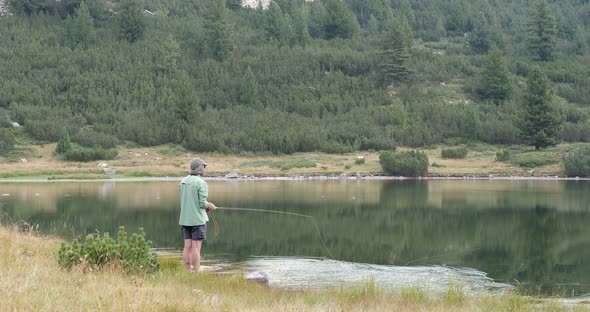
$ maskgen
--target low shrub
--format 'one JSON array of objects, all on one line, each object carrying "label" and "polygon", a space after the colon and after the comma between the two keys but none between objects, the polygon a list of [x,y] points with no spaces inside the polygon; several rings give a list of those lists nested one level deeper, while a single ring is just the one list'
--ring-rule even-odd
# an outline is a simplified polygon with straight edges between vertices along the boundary
[{"label": "low shrub", "polygon": [[102,133],[91,130],[85,129],[80,131],[77,135],[73,136],[71,140],[79,144],[84,147],[90,148],[94,148],[96,147],[106,149],[115,147],[119,142],[118,138],[109,134]]},{"label": "low shrub", "polygon": [[590,146],[585,146],[574,151],[565,156],[563,160],[565,167],[565,172],[567,176],[578,176],[585,177],[590,176]]},{"label": "low shrub", "polygon": [[411,176],[415,177],[418,176],[425,176],[428,172],[429,161],[427,156],[424,152],[412,151],[399,152],[387,151],[380,154],[379,160],[384,171],[392,175]]},{"label": "low shrub", "polygon": [[82,147],[78,148],[74,148],[70,150],[63,154],[63,159],[70,161],[76,161],[85,162],[97,160],[107,160],[114,159],[119,153],[115,150],[110,149],[94,148],[87,148]]},{"label": "low shrub", "polygon": [[365,163],[365,158],[362,156],[357,156],[355,160],[355,164],[357,165],[361,165]]},{"label": "low shrub", "polygon": [[515,165],[522,167],[531,168],[537,167],[554,164],[559,162],[559,158],[554,153],[548,152],[527,152],[525,153],[515,154],[510,157],[510,162]]},{"label": "low shrub", "polygon": [[504,150],[496,152],[496,161],[501,162],[506,162],[510,160],[510,154],[509,150]]},{"label": "low shrub", "polygon": [[0,154],[4,155],[11,151],[13,149],[16,142],[14,133],[13,133],[12,129],[2,128],[0,128]]},{"label": "low shrub", "polygon": [[77,266],[83,266],[89,269],[100,269],[108,265],[121,270],[126,273],[147,273],[157,271],[159,267],[156,254],[150,251],[152,241],[145,241],[145,234],[143,228],[139,228],[138,233],[133,233],[128,241],[127,232],[122,225],[119,229],[116,240],[110,237],[108,233],[104,233],[102,237],[98,235],[88,235],[81,244],[77,239],[71,244],[62,243],[58,251],[58,263],[63,267],[70,269]]},{"label": "low shrub", "polygon": [[321,145],[320,151],[325,153],[332,154],[340,154],[352,152],[353,148],[347,145],[331,141],[329,141]]},{"label": "low shrub", "polygon": [[560,136],[562,140],[569,142],[590,142],[590,122],[585,122],[583,123],[564,123],[563,127],[562,127]]},{"label": "low shrub", "polygon": [[465,147],[458,147],[456,148],[448,148],[442,149],[441,154],[441,155],[443,159],[462,159],[466,157],[468,153],[468,149]]}]

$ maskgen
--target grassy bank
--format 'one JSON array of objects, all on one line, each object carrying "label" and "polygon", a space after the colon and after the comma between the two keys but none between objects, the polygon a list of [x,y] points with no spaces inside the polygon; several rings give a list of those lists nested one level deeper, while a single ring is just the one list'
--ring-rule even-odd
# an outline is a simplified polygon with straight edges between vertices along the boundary
[{"label": "grassy bank", "polygon": [[0,291],[3,295],[0,305],[1,311],[29,311],[33,310],[58,311],[102,310],[107,311],[234,311],[242,310],[255,311],[449,311],[531,311],[536,310],[559,311],[582,310],[583,306],[567,307],[552,303],[540,305],[533,299],[516,295],[485,295],[477,297],[467,296],[457,289],[452,289],[440,296],[432,296],[420,289],[410,288],[393,293],[384,290],[371,283],[359,286],[344,286],[338,289],[326,291],[294,291],[271,289],[248,282],[239,273],[218,275],[210,273],[188,273],[176,267],[168,268],[148,276],[128,276],[112,270],[96,271],[73,270],[68,272],[57,265],[57,250],[61,241],[55,238],[39,236],[33,231],[18,232],[5,226],[0,226]]},{"label": "grassy bank", "polygon": [[[104,161],[106,168],[114,169],[115,174],[104,174],[105,167],[97,166],[102,161],[82,162],[65,162],[52,155],[55,144],[20,146],[18,152],[8,157],[0,157],[0,179],[69,179],[73,178],[86,179],[153,177],[179,177],[186,174],[188,162],[194,157],[203,157],[210,165],[208,175],[223,175],[233,172],[243,175],[266,176],[315,175],[337,175],[341,173],[371,175],[383,175],[382,169],[379,163],[379,152],[361,152],[345,154],[301,153],[286,155],[260,154],[241,154],[237,155],[209,153],[198,154],[174,145],[167,145],[145,148],[136,148],[118,147],[118,157],[109,161]],[[481,144],[465,145],[467,152],[466,158],[446,158],[442,156],[444,150],[452,147],[440,146],[422,150],[429,156],[429,176],[487,176],[491,175],[506,176],[537,176],[552,175],[563,176],[564,172],[562,159],[570,150],[583,144],[564,144],[538,152],[524,146],[496,146]],[[507,153],[508,159],[501,161],[497,160],[498,153]],[[360,164],[356,162],[357,156],[364,156],[364,163]]]}]

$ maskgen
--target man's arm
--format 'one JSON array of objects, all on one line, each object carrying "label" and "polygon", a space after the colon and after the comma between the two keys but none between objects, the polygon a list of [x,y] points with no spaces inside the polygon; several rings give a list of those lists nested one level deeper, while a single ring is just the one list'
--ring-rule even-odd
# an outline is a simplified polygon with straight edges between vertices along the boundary
[{"label": "man's arm", "polygon": [[203,181],[199,186],[198,189],[198,202],[199,208],[203,209],[207,209],[208,207],[208,200],[207,202],[208,194],[208,187],[207,183]]}]

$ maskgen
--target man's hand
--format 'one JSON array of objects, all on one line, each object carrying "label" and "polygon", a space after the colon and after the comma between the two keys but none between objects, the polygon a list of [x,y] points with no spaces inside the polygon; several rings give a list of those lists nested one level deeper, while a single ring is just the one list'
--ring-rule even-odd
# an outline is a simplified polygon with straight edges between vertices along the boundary
[{"label": "man's hand", "polygon": [[206,207],[206,211],[208,212],[209,211],[213,211],[217,209],[217,207],[212,203],[208,203]]}]

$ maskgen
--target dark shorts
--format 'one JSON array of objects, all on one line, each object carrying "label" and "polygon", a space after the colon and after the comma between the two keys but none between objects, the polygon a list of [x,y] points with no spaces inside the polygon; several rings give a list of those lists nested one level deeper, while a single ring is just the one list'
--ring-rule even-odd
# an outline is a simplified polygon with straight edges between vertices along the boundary
[{"label": "dark shorts", "polygon": [[183,239],[199,240],[201,241],[206,239],[206,224],[202,225],[192,226],[182,226],[182,233]]}]

